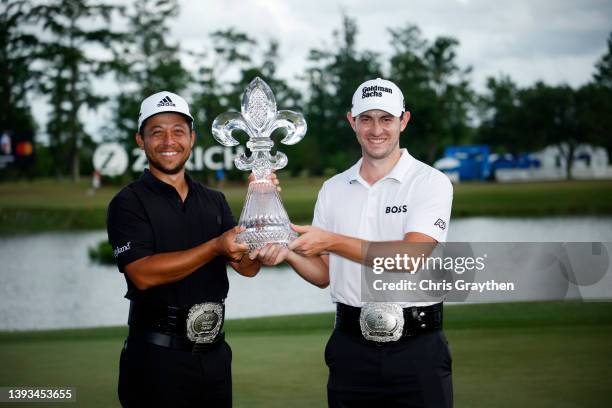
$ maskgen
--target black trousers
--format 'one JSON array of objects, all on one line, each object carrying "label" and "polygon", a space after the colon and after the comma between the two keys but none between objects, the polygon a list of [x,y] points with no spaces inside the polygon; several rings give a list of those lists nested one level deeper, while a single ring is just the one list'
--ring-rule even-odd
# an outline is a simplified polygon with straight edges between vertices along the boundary
[{"label": "black trousers", "polygon": [[452,376],[452,361],[445,334],[440,330],[418,335],[400,343],[389,343],[382,346],[365,340],[357,336],[334,330],[325,348],[325,361],[329,368],[328,393],[328,407],[341,408],[349,408],[380,406],[387,408],[397,407],[408,408],[418,407],[437,408],[448,408],[453,406]]},{"label": "black trousers", "polygon": [[142,341],[135,341],[128,338],[121,353],[118,392],[121,405],[127,407],[232,407],[231,374],[231,349],[225,341],[219,342],[209,350],[201,353],[175,350],[155,345]]}]

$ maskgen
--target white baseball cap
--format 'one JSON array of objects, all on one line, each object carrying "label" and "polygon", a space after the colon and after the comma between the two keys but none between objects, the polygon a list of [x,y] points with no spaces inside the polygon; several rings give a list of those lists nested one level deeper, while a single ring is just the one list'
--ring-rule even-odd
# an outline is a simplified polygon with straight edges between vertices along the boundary
[{"label": "white baseball cap", "polygon": [[376,109],[385,111],[394,116],[398,117],[405,111],[403,94],[397,85],[388,80],[378,78],[366,81],[359,86],[353,95],[351,113],[353,118],[366,111]]},{"label": "white baseball cap", "polygon": [[193,124],[193,118],[190,113],[188,103],[181,97],[173,92],[163,91],[154,94],[144,99],[141,105],[138,120],[138,126],[139,132],[144,121],[150,117],[159,113],[170,112],[174,112],[182,114],[188,117]]}]

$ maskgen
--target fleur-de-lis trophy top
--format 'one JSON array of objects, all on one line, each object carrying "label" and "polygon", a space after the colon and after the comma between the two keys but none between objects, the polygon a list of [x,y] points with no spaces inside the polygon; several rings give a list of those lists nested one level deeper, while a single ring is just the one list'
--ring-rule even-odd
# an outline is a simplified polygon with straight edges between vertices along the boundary
[{"label": "fleur-de-lis trophy top", "polygon": [[224,146],[235,146],[240,143],[231,135],[236,130],[242,130],[250,137],[246,145],[252,154],[248,157],[244,153],[234,159],[237,169],[254,172],[255,180],[250,183],[240,218],[239,224],[247,229],[237,236],[237,242],[247,243],[251,251],[272,243],[286,245],[298,235],[290,228],[288,216],[276,188],[267,177],[272,171],[283,168],[287,163],[287,156],[278,150],[275,155],[269,154],[274,144],[270,136],[275,129],[282,129],[287,133],[280,143],[291,145],[298,143],[305,135],[307,128],[306,122],[302,114],[287,110],[277,111],[276,101],[271,88],[257,76],[248,86],[242,96],[241,112],[225,112],[216,117],[212,126],[212,132],[215,139]]},{"label": "fleur-de-lis trophy top", "polygon": [[215,139],[224,146],[235,146],[240,143],[232,136],[233,131],[239,129],[245,132],[249,137],[249,141],[245,144],[252,154],[249,158],[244,153],[234,159],[237,168],[244,171],[250,170],[254,173],[256,180],[263,180],[271,171],[283,168],[287,163],[287,156],[278,150],[273,157],[270,153],[274,143],[270,137],[273,131],[277,129],[285,129],[286,135],[280,142],[289,146],[298,143],[305,135],[307,128],[306,122],[302,114],[288,110],[277,111],[276,100],[270,87],[261,78],[255,77],[243,93],[241,105],[241,113],[235,112],[225,112],[216,117],[212,126],[212,132]]}]

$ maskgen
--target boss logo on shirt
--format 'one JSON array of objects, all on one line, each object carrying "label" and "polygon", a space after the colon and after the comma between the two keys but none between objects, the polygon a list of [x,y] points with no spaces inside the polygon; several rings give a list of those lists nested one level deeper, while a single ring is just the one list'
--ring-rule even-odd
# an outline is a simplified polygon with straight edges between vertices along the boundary
[{"label": "boss logo on shirt", "polygon": [[446,226],[446,223],[441,219],[437,219],[437,220],[434,224],[434,225],[439,227],[440,229],[445,230]]},{"label": "boss logo on shirt", "polygon": [[386,215],[387,214],[392,213],[406,213],[407,211],[407,205],[402,205],[400,206],[387,206],[385,210]]},{"label": "boss logo on shirt", "polygon": [[113,256],[116,258],[122,253],[130,249],[131,241],[128,241],[125,246],[115,248],[113,251]]}]

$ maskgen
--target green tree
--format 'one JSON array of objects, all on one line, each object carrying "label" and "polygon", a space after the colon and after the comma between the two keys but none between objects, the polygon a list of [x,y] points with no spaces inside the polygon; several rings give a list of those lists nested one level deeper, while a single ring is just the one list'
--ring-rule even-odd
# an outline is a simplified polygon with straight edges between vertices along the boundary
[{"label": "green tree", "polygon": [[582,140],[591,144],[605,147],[610,155],[612,152],[612,114],[612,89],[610,88],[601,86],[595,83],[589,83],[579,88],[576,92],[575,99],[579,132],[582,136]]},{"label": "green tree", "polygon": [[517,118],[518,130],[523,133],[523,140],[531,140],[534,147],[538,146],[542,147],[550,145],[556,145],[566,164],[566,177],[570,179],[574,153],[578,144],[588,142],[587,135],[581,131],[577,106],[576,93],[572,88],[566,85],[556,86],[550,86],[538,81],[535,85],[520,92],[521,103]]},{"label": "green tree", "polygon": [[[279,59],[277,42],[273,40],[268,43],[266,48],[262,50],[256,41],[246,34],[232,29],[217,31],[209,34],[213,48],[196,55],[201,62],[195,82],[195,91],[193,95],[193,107],[198,116],[198,127],[205,136],[203,142],[204,146],[217,144],[211,137],[212,122],[217,115],[228,110],[240,110],[241,96],[248,84],[257,76],[261,77],[273,90],[279,109],[300,109],[300,94],[288,85],[286,81],[279,78],[276,72],[276,64]],[[275,142],[280,142],[280,135],[274,135]],[[244,144],[247,135],[244,135],[240,142]],[[289,160],[289,166],[293,165],[293,160]],[[242,173],[236,171],[235,176]]]},{"label": "green tree", "polygon": [[571,178],[570,170],[573,164],[574,154],[578,145],[586,143],[606,146],[609,150],[612,133],[612,120],[608,119],[612,104],[611,92],[607,89],[594,83],[587,84],[575,90],[566,85],[552,86],[539,82],[529,88],[519,89],[507,76],[498,80],[489,77],[487,86],[488,91],[481,99],[483,106],[482,120],[479,135],[481,141],[502,150],[517,153],[538,150],[550,145],[556,146],[566,165],[566,178]]},{"label": "green tree", "polygon": [[275,40],[271,40],[266,47],[261,53],[261,61],[253,63],[251,67],[241,70],[240,80],[234,84],[234,88],[241,94],[244,89],[252,79],[258,76],[265,80],[274,92],[278,107],[281,109],[299,109],[301,102],[301,94],[295,89],[289,86],[286,80],[280,79],[277,75],[277,64],[280,59],[278,51],[279,43]]},{"label": "green tree", "polygon": [[594,142],[606,147],[612,156],[612,121],[610,113],[612,110],[612,31],[607,38],[607,49],[605,53],[595,65],[594,82],[580,88],[578,98],[580,106],[581,122],[584,126],[584,130]]},{"label": "green tree", "polygon": [[[471,67],[461,68],[457,62],[457,50],[459,43],[456,39],[448,37],[438,37],[427,51],[425,55],[431,74],[432,72],[431,82],[437,95],[438,121],[440,128],[439,136],[448,138],[450,143],[462,143],[469,142],[472,135],[472,130],[469,125],[471,112],[475,103],[475,96],[470,84]],[[429,160],[433,159],[430,153]]]},{"label": "green tree", "polygon": [[171,31],[169,20],[178,16],[179,8],[177,0],[136,0],[127,11],[128,29],[127,35],[130,40],[123,43],[121,47],[116,49],[114,55],[113,66],[120,90],[114,101],[113,112],[114,119],[107,132],[113,139],[123,141],[130,151],[135,146],[134,135],[137,130],[137,121],[140,105],[143,99],[152,94],[164,90],[182,94],[191,80],[191,75],[180,60],[181,51],[178,45],[168,41],[168,35]]},{"label": "green tree", "polygon": [[192,102],[197,121],[197,127],[202,135],[206,135],[203,141],[205,145],[212,145],[216,143],[212,138],[211,129],[214,118],[221,113],[230,109],[235,110],[240,109],[240,96],[245,87],[240,88],[240,84],[244,82],[242,78],[241,72],[252,68],[252,57],[256,49],[256,41],[246,34],[230,28],[226,30],[221,30],[210,33],[209,37],[212,47],[197,54],[192,54],[200,63],[194,81],[194,90]]},{"label": "green tree", "polygon": [[391,37],[391,45],[394,51],[390,61],[390,78],[403,90],[406,101],[406,109],[411,112],[412,119],[402,139],[412,153],[430,163],[434,161],[444,145],[470,141],[472,130],[469,125],[471,111],[474,109],[474,93],[471,89],[469,81],[470,68],[461,68],[457,62],[458,41],[448,37],[438,37],[431,43],[422,37],[420,30],[414,24],[403,27],[389,30]]},{"label": "green tree", "polygon": [[612,90],[612,32],[608,35],[607,44],[607,51],[595,65],[594,82],[598,85]]},{"label": "green tree", "polygon": [[351,108],[352,95],[357,87],[366,80],[383,76],[378,54],[370,51],[358,51],[356,45],[357,25],[354,19],[344,15],[341,29],[333,31],[334,45],[331,49],[312,49],[308,58],[309,64],[305,74],[308,89],[309,101],[305,110],[309,129],[307,138],[298,146],[302,154],[300,168],[312,169],[319,174],[324,171],[336,172],[349,166],[357,160],[361,153],[359,145],[355,140],[355,135],[346,120],[346,114]]},{"label": "green tree", "polygon": [[0,131],[9,129],[16,132],[32,131],[35,126],[30,109],[29,95],[36,85],[38,76],[38,72],[31,67],[37,57],[39,43],[37,37],[23,29],[31,24],[33,20],[30,3],[24,0],[18,1],[1,0],[0,25]]},{"label": "green tree", "polygon": [[110,68],[109,60],[93,56],[92,47],[99,46],[107,50],[123,38],[120,34],[109,29],[114,12],[118,11],[118,7],[84,0],[56,0],[34,7],[32,12],[40,22],[43,33],[42,50],[40,55],[45,64],[41,89],[50,99],[51,110],[47,127],[50,143],[50,147],[58,174],[70,172],[73,180],[78,180],[80,175],[81,153],[83,146],[91,143],[91,137],[85,133],[79,114],[86,108],[95,109],[106,99],[92,89],[92,81],[108,72]]},{"label": "green tree", "polygon": [[509,76],[502,76],[498,78],[488,77],[486,85],[486,91],[479,99],[479,113],[481,121],[478,137],[479,141],[501,151],[517,153],[527,151],[534,147],[534,140],[521,130],[517,115],[520,104],[519,89]]},{"label": "green tree", "polygon": [[425,52],[429,46],[427,41],[423,38],[420,29],[414,25],[408,25],[404,27],[389,30],[391,37],[391,45],[393,53],[390,59],[390,73],[389,78],[395,82],[404,93],[406,108],[411,114],[411,119],[406,130],[402,133],[401,140],[402,146],[407,146],[412,154],[422,159],[426,159],[429,149],[427,144],[423,143],[435,133],[437,96],[434,90],[430,85],[430,74],[428,64],[424,57]]}]

